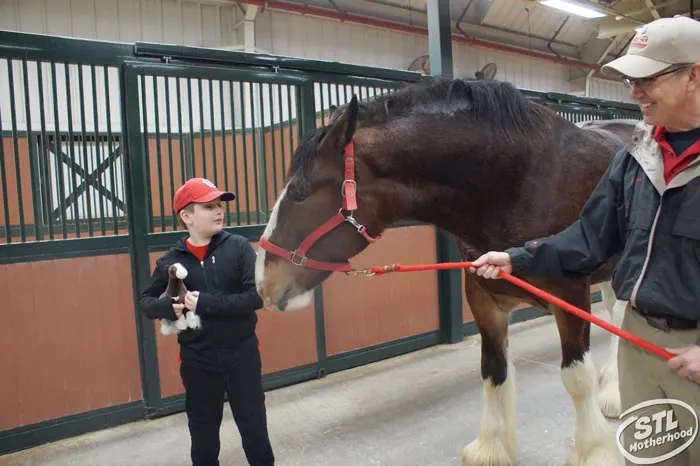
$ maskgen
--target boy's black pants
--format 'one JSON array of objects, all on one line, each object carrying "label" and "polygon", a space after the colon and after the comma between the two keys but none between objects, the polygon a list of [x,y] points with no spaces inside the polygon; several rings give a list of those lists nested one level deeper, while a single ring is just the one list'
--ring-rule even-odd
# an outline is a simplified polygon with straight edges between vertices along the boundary
[{"label": "boy's black pants", "polygon": [[261,364],[260,355],[257,345],[244,344],[235,365],[224,371],[210,371],[182,364],[180,368],[181,377],[186,391],[186,409],[191,440],[191,458],[194,466],[219,466],[218,458],[220,450],[220,428],[223,416],[224,393],[227,393],[233,416],[241,436],[243,448],[250,466],[274,466],[274,457],[268,435],[264,393],[261,380]]}]

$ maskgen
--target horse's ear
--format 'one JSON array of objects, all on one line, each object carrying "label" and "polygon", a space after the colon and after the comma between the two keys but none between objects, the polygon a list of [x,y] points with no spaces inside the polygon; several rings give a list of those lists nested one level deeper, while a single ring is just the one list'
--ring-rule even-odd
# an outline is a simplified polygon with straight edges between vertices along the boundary
[{"label": "horse's ear", "polygon": [[351,100],[344,109],[340,111],[333,122],[333,126],[320,143],[320,147],[328,147],[335,152],[346,146],[352,138],[356,130],[359,107],[357,96],[354,94]]}]

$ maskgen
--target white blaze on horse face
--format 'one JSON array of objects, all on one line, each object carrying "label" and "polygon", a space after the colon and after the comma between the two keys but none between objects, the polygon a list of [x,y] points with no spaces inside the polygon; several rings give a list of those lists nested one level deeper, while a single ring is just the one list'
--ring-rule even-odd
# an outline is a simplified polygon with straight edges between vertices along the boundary
[{"label": "white blaze on horse face", "polygon": [[[262,286],[265,276],[264,271],[266,252],[263,248],[258,247],[256,260],[255,271],[256,288],[258,292],[258,294],[262,296]],[[282,190],[273,208],[270,218],[264,231],[262,237],[266,239],[270,238],[276,228],[278,216],[279,206],[286,194],[288,184]]]}]

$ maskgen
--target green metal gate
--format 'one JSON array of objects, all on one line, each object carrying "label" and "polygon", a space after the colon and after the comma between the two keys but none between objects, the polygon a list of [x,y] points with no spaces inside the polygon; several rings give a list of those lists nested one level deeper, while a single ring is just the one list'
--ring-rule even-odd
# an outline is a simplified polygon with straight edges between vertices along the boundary
[{"label": "green metal gate", "polygon": [[[108,256],[128,257],[134,298],[138,297],[150,278],[153,258],[171,246],[183,233],[170,207],[175,188],[191,176],[204,176],[239,195],[227,208],[225,222],[231,231],[255,241],[261,236],[300,134],[327,122],[331,106],[345,104],[351,97],[370,98],[422,79],[417,73],[317,61],[156,44],[116,44],[0,31],[0,175],[1,191],[0,266],[15,274],[16,265]],[[134,365],[141,391],[127,400],[21,425],[10,425],[0,432],[0,454],[141,418],[157,416],[183,409],[183,397],[163,395],[156,326],[136,309],[124,331],[135,331]],[[331,357],[326,350],[323,296],[319,288],[315,292],[316,362],[266,376],[266,387],[275,387],[381,359],[442,341],[458,341],[473,328],[463,326],[460,272],[451,271],[439,275],[438,293],[440,321],[438,332]],[[575,122],[585,118],[640,118],[635,106],[557,94],[523,92]],[[452,260],[455,248],[442,234],[436,238],[438,260]]]}]

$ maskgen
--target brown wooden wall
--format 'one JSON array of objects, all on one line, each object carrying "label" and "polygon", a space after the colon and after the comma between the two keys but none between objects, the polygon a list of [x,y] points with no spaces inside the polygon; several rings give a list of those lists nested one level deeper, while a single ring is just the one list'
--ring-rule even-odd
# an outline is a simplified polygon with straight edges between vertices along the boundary
[{"label": "brown wooden wall", "polygon": [[[398,273],[385,276],[365,277],[334,274],[323,284],[327,355],[334,355],[436,330],[439,326],[437,271],[424,272]],[[436,263],[436,248],[435,229],[431,226],[414,226],[387,230],[380,242],[370,246],[352,261],[354,267],[359,268],[398,263],[409,264]]]},{"label": "brown wooden wall", "polygon": [[3,335],[0,339],[0,430],[17,427],[142,399],[132,288],[130,255],[125,254],[0,265],[0,295],[6,300],[0,308],[0,320],[3,324]]}]

